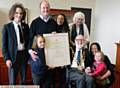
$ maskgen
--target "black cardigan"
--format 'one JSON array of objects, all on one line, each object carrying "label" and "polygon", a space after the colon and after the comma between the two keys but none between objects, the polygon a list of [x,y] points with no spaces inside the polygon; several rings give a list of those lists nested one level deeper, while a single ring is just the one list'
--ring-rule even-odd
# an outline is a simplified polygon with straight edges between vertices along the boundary
[{"label": "black cardigan", "polygon": [[37,34],[41,35],[50,33],[55,32],[57,32],[57,27],[58,27],[56,22],[51,18],[48,20],[48,22],[43,21],[40,17],[37,18],[36,19],[32,21],[30,28],[30,34],[29,32],[30,37],[29,41],[30,40],[28,48],[31,48],[34,36],[39,35]]}]

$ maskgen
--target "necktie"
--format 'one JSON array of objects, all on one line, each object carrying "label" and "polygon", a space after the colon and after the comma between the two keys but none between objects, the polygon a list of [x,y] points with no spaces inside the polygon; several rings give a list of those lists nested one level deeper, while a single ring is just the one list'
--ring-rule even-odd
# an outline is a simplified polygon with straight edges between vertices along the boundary
[{"label": "necktie", "polygon": [[80,61],[80,51],[78,51],[77,56],[77,62],[79,65]]},{"label": "necktie", "polygon": [[20,42],[23,43],[23,41],[24,43],[23,38],[22,30],[19,24],[18,26],[20,39]]}]

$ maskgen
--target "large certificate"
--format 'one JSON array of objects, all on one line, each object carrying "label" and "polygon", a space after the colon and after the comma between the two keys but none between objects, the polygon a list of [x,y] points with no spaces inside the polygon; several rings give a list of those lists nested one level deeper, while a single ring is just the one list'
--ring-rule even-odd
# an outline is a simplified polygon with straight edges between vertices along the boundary
[{"label": "large certificate", "polygon": [[68,33],[57,33],[55,34],[46,34],[42,35],[45,37],[45,43],[46,41],[45,48],[46,60],[46,64],[51,67],[57,67],[67,65],[71,64],[70,63],[70,59],[69,44]]}]

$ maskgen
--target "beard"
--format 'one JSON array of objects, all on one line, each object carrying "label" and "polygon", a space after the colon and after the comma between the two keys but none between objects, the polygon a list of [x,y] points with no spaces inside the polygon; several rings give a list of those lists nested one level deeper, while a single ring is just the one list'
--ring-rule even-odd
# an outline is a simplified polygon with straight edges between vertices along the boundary
[{"label": "beard", "polygon": [[77,44],[76,42],[76,48],[80,49],[84,47],[84,44]]}]

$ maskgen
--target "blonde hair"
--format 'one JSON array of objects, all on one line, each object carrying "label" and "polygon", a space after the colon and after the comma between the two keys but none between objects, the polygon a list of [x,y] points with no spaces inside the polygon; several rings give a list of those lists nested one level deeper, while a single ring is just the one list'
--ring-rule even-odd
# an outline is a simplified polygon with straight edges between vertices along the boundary
[{"label": "blonde hair", "polygon": [[73,23],[75,23],[76,18],[82,18],[83,19],[83,23],[85,23],[85,14],[84,13],[79,11],[80,12],[76,12],[73,17]]},{"label": "blonde hair", "polygon": [[103,62],[104,60],[104,53],[102,51],[98,51],[94,54],[99,53],[100,53],[102,58],[101,59]]},{"label": "blonde hair", "polygon": [[32,48],[34,49],[38,47],[37,44],[38,37],[39,39],[41,37],[44,41],[45,43],[45,39],[42,35],[38,35],[36,36],[35,36],[33,41]]}]

